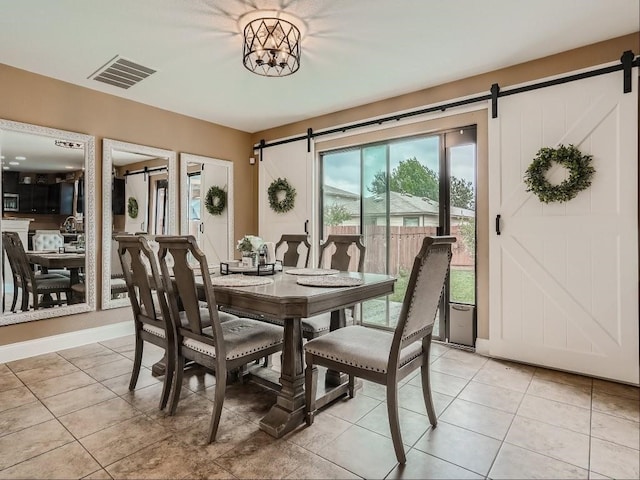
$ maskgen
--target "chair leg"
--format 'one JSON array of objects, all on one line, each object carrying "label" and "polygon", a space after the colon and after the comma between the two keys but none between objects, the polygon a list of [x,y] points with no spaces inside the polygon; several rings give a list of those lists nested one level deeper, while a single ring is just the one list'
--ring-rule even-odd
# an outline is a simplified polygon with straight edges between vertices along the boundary
[{"label": "chair leg", "polygon": [[175,354],[170,350],[172,349],[167,349],[165,353],[166,360],[165,373],[163,384],[163,388],[160,402],[159,409],[161,410],[165,408],[168,402],[173,380],[175,368]]},{"label": "chair leg", "polygon": [[403,445],[399,422],[397,391],[397,383],[387,385],[387,404],[388,416],[392,439],[397,459],[400,464],[406,464],[406,458]]},{"label": "chair leg", "polygon": [[11,308],[10,312],[15,312],[15,308],[17,303],[18,293],[18,288],[15,282],[14,281],[13,290],[13,295]]},{"label": "chair leg", "polygon": [[429,419],[432,426],[434,429],[437,425],[437,418],[434,407],[432,399],[430,383],[430,374],[429,355],[427,354],[424,360],[424,362],[421,368],[421,375],[423,395],[426,408]]},{"label": "chair leg", "polygon": [[[220,420],[226,389],[226,382],[220,380],[216,378],[214,405],[209,431],[208,439],[208,443],[212,443],[215,439]],[[226,372],[221,372],[225,375],[220,375],[220,378],[226,378]]]},{"label": "chair leg", "polygon": [[129,385],[129,390],[132,391],[134,390],[137,383],[138,378],[140,370],[144,344],[142,339],[137,333],[136,335],[135,350],[133,367]]},{"label": "chair leg", "polygon": [[[169,415],[174,415],[178,404],[182,387],[184,368],[185,359],[180,353],[176,353],[174,377],[171,400],[170,404]],[[216,377],[216,385],[218,382],[218,377]]]},{"label": "chair leg", "polygon": [[354,398],[355,396],[355,376],[351,375],[349,375],[348,380],[348,392],[349,398]]},{"label": "chair leg", "polygon": [[317,380],[318,370],[313,364],[313,356],[308,354],[307,353],[305,360],[306,360],[305,377],[305,396],[306,424],[309,426],[313,424],[316,408]]}]

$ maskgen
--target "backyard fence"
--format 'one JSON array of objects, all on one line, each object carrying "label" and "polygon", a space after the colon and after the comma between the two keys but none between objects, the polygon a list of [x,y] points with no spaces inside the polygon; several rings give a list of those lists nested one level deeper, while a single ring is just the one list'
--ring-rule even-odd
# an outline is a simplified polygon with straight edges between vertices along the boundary
[{"label": "backyard fence", "polygon": [[[436,236],[436,227],[406,227],[390,227],[389,274],[395,275],[402,271],[409,272],[412,268],[415,257],[422,245],[424,236]],[[386,246],[386,236],[387,228],[383,226],[365,226],[363,241],[366,247],[365,271],[372,272],[385,272]],[[474,254],[466,246],[458,226],[453,226],[451,230],[451,235],[455,236],[457,240],[452,247],[452,266],[474,268]],[[355,234],[359,233],[357,226],[327,226],[325,237],[329,234]],[[355,270],[357,266],[354,246],[350,251],[352,258],[350,270]]]}]

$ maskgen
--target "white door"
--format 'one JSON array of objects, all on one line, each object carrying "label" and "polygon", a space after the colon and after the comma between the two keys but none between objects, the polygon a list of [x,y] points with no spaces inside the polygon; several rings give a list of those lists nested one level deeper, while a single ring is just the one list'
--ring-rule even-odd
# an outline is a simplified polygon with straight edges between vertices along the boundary
[{"label": "white door", "polygon": [[[126,176],[125,195],[127,206],[127,210],[125,224],[125,232],[130,233],[143,232],[147,232],[148,196],[149,196],[148,179],[146,174],[136,174]],[[128,203],[130,198],[134,198],[138,206],[138,214],[135,218],[131,218],[128,212]]]},{"label": "white door", "polygon": [[[213,267],[219,265],[221,261],[232,259],[234,255],[233,234],[233,162],[189,154],[180,154],[182,179],[181,184],[182,219],[181,230],[183,234],[190,234],[195,236],[199,246],[205,254],[209,265]],[[219,216],[208,213],[205,203],[207,193],[213,185],[227,192],[226,206]]]},{"label": "white door", "polygon": [[[259,166],[259,235],[264,241],[277,242],[283,234],[294,234],[307,233],[311,235],[314,222],[312,215],[313,195],[313,147],[311,152],[307,152],[307,141],[303,140],[277,146],[264,148]],[[277,213],[269,206],[268,189],[272,182],[279,178],[286,179],[291,186],[297,190],[293,209],[284,213]]]},{"label": "white door", "polygon": [[[622,73],[609,74],[502,98],[499,102],[498,118],[489,120],[489,188],[491,221],[501,214],[501,235],[492,230],[490,241],[490,331],[489,350],[491,355],[635,384],[639,381],[638,348],[638,159],[638,77],[636,68],[633,78],[633,92],[624,94]],[[566,203],[542,204],[535,195],[528,193],[521,178],[540,147],[574,144],[582,153],[592,155],[596,172],[591,186]],[[562,176],[562,168],[549,171],[552,183]]]},{"label": "white door", "polygon": [[[201,175],[201,189],[202,195],[201,210],[201,223],[199,241],[199,245],[206,255],[209,266],[218,265],[222,262],[233,258],[232,237],[233,229],[230,222],[233,197],[233,193],[229,186],[233,184],[231,162],[212,160],[203,164]],[[227,205],[220,215],[212,215],[206,210],[204,200],[208,191],[212,186],[216,186],[227,192]]]}]

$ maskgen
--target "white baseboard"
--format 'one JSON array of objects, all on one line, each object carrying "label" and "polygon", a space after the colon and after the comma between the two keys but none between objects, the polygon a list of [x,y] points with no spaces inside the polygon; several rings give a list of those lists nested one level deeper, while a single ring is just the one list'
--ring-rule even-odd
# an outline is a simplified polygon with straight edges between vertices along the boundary
[{"label": "white baseboard", "polygon": [[129,335],[134,333],[134,326],[132,320],[120,323],[86,329],[68,333],[50,336],[42,338],[0,346],[0,364],[11,361],[84,345]]},{"label": "white baseboard", "polygon": [[490,341],[487,339],[480,338],[476,338],[475,351],[477,353],[484,356],[490,356]]}]

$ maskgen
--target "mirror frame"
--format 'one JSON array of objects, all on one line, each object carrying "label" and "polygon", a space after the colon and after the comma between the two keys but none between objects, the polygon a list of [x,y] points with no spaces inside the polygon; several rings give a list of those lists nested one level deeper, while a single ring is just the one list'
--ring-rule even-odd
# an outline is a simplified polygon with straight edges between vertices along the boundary
[{"label": "mirror frame", "polygon": [[180,153],[180,203],[181,221],[180,230],[182,235],[188,234],[188,216],[184,213],[189,205],[188,195],[187,166],[189,162],[195,162],[219,166],[227,168],[229,181],[227,188],[227,202],[228,230],[228,242],[229,248],[228,255],[228,259],[233,259],[235,255],[234,212],[234,167],[233,162],[226,160],[186,153]]},{"label": "mirror frame", "polygon": [[[96,310],[96,202],[95,141],[95,136],[30,124],[0,119],[0,131],[11,131],[49,137],[66,141],[84,143],[85,149],[84,175],[85,179],[84,209],[85,257],[85,302],[77,304],[20,313],[5,317],[4,315],[0,316],[0,326],[15,324],[88,312]],[[0,153],[2,148],[0,140]]]},{"label": "mirror frame", "polygon": [[120,307],[130,306],[129,298],[116,299],[112,300],[110,283],[111,279],[111,244],[110,240],[113,232],[112,197],[112,172],[113,164],[112,151],[117,150],[162,158],[167,158],[168,176],[168,234],[176,234],[177,228],[177,218],[178,182],[176,153],[173,151],[142,145],[104,138],[103,142],[102,205],[102,237],[103,241],[102,250],[102,300],[101,305],[103,310]]}]

